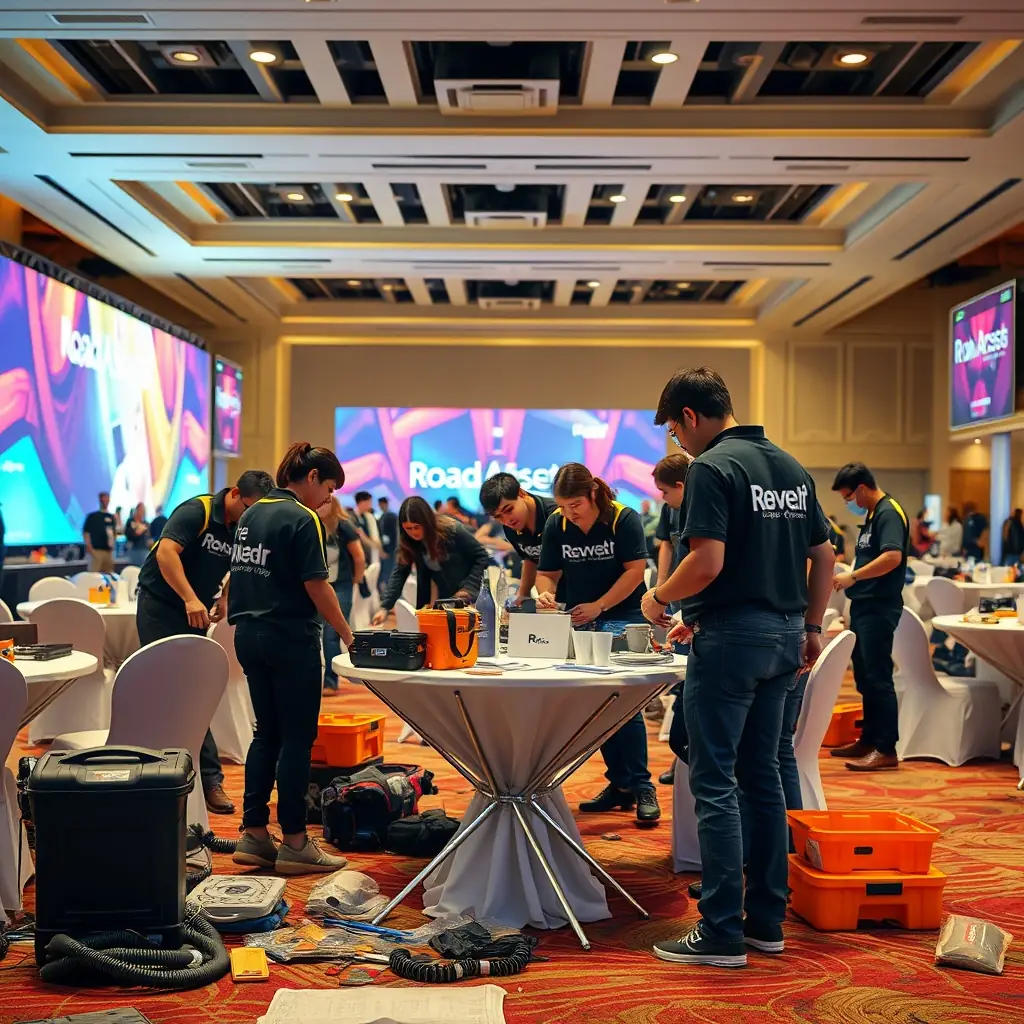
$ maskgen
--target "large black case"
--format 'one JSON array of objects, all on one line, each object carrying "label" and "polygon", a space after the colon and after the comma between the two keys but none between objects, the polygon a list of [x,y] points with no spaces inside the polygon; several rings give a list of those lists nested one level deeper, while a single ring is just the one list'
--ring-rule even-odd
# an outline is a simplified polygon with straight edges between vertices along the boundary
[{"label": "large black case", "polygon": [[71,752],[57,750],[46,753],[38,760],[26,786],[36,838],[36,960],[45,962],[44,947],[55,934],[78,936],[91,932],[126,929],[161,937],[167,947],[180,948],[185,905],[185,857],[186,801],[196,782],[190,754],[184,750],[156,751],[132,747],[103,747]]},{"label": "large black case", "polygon": [[417,671],[423,668],[426,660],[427,634],[418,632],[380,631],[359,631],[354,633],[354,641],[349,652],[354,667],[391,669],[402,671]]}]

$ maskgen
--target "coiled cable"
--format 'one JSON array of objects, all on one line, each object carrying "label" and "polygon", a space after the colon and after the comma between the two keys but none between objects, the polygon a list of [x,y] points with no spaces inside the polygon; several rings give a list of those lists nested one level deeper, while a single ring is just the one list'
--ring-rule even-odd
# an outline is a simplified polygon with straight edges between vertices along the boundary
[{"label": "coiled cable", "polygon": [[529,943],[524,940],[517,942],[510,955],[489,960],[466,959],[450,960],[429,960],[413,957],[409,950],[402,948],[393,950],[389,957],[389,967],[394,974],[404,979],[435,984],[456,982],[468,978],[483,976],[503,977],[521,973],[526,967],[532,956],[532,950]]},{"label": "coiled cable", "polygon": [[196,823],[189,826],[188,831],[188,837],[193,839],[213,852],[225,854],[230,854],[235,852],[237,845],[237,840],[224,839],[216,836],[211,830],[203,828],[201,824]]}]

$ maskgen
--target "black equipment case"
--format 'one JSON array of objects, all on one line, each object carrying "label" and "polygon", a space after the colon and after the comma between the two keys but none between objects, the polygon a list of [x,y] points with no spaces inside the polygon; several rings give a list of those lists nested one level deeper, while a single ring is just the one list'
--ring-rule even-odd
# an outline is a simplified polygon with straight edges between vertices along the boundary
[{"label": "black equipment case", "polygon": [[354,641],[349,652],[354,667],[389,669],[403,671],[417,671],[423,668],[426,660],[427,635],[421,632],[379,631],[363,630],[354,633]]},{"label": "black equipment case", "polygon": [[46,962],[45,946],[56,933],[79,937],[87,933],[127,929],[162,938],[167,948],[180,948],[185,908],[185,865],[186,801],[195,784],[195,774],[188,750],[156,751],[133,747],[101,747],[72,752],[52,750],[38,759],[26,786],[36,838],[36,954],[39,964]]}]

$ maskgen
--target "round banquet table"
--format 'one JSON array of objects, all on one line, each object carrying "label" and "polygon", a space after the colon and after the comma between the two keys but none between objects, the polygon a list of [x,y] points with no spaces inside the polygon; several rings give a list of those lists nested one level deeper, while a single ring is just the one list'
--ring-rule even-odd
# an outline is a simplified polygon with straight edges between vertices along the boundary
[{"label": "round banquet table", "polygon": [[[132,654],[140,648],[136,624],[136,604],[131,602],[125,605],[89,605],[96,609],[102,617],[105,629],[104,658],[106,667],[117,669]],[[18,615],[27,620],[32,611],[44,602],[40,601],[27,601],[17,604]],[[83,600],[79,598],[69,598],[75,600]]]},{"label": "round banquet table", "polygon": [[89,675],[96,670],[98,664],[96,656],[73,650],[68,656],[45,661],[36,661],[17,659],[14,663],[26,679],[28,695],[27,704],[19,726],[19,730],[30,722],[62,692],[77,679]]},{"label": "round banquet table", "polygon": [[[984,596],[1000,596],[1011,595],[1016,598],[1024,594],[1024,583],[982,583],[953,581],[962,595],[963,601],[963,611],[966,612],[978,606],[979,599]],[[904,603],[925,619],[931,617],[932,610],[927,601],[927,584],[932,577],[917,577],[913,582],[903,588]]]},{"label": "round banquet table", "polygon": [[494,676],[472,675],[462,671],[409,672],[353,667],[347,653],[332,662],[338,675],[361,682],[443,756],[477,790],[458,831],[447,847],[380,912],[374,923],[382,920],[424,880],[424,913],[435,916],[472,911],[476,917],[515,927],[557,928],[569,923],[585,949],[591,948],[580,924],[610,917],[606,895],[598,877],[624,895],[645,918],[647,914],[585,849],[561,786],[624,722],[685,674],[685,659],[641,669],[618,668],[608,675],[559,670],[555,661],[530,660],[525,668]]}]

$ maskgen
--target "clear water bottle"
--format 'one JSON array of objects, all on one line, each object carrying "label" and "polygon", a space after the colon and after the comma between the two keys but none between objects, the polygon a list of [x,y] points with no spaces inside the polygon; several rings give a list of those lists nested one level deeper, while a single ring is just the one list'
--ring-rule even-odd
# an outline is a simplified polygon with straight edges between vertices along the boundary
[{"label": "clear water bottle", "polygon": [[485,575],[481,588],[479,596],[476,602],[476,609],[480,618],[480,631],[478,639],[478,653],[480,658],[489,658],[494,657],[496,652],[497,636],[496,608],[494,599],[491,593],[488,580]]}]

